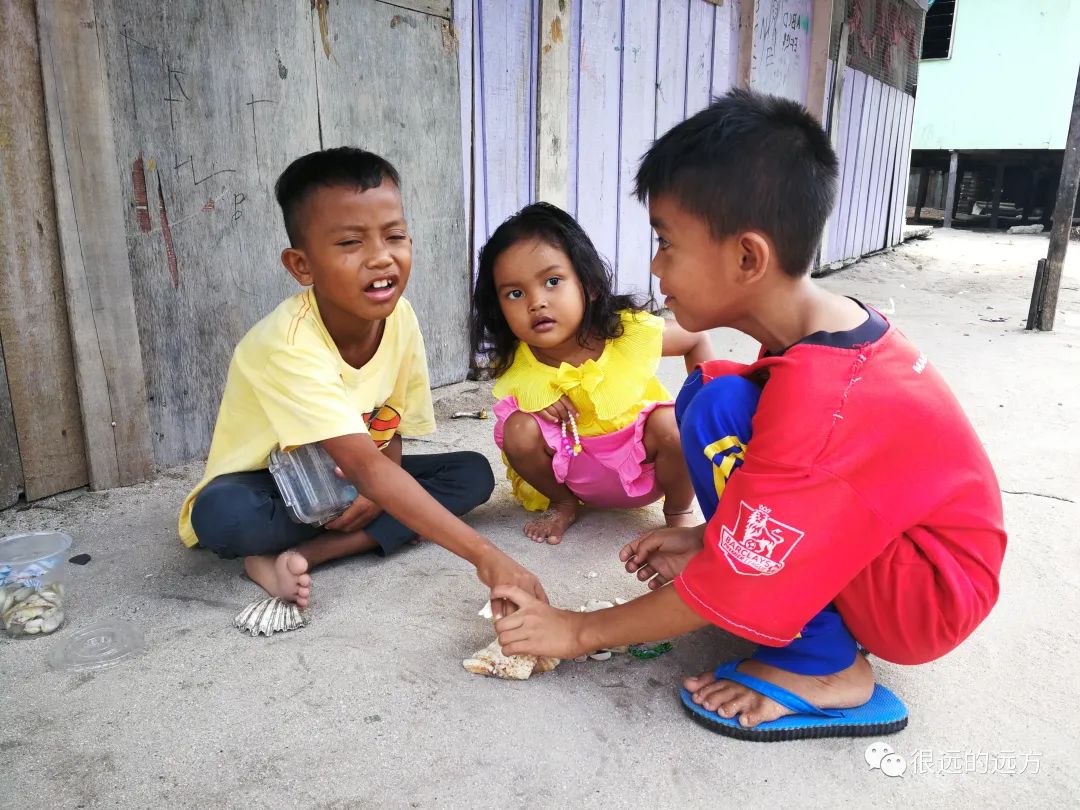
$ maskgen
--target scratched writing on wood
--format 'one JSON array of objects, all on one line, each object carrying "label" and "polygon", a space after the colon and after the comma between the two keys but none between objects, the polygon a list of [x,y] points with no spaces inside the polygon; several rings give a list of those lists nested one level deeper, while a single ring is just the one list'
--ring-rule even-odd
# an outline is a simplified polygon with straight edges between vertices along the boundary
[{"label": "scratched writing on wood", "polygon": [[[263,186],[258,128],[268,126],[263,109],[277,103],[277,99],[252,90],[235,99],[222,92],[211,68],[194,69],[190,56],[175,50],[166,36],[159,45],[146,35],[136,35],[126,22],[117,31],[122,61],[121,80],[126,78],[126,92],[120,94],[133,125],[118,145],[131,151],[130,233],[146,234],[143,238],[158,241],[173,288],[178,290],[183,276],[184,253],[173,243],[186,228],[201,222],[200,234],[231,229],[242,219],[253,181]],[[151,195],[155,197],[153,207],[148,202]]]},{"label": "scratched writing on wood", "polygon": [[755,9],[751,58],[750,85],[755,89],[805,102],[808,77],[811,10],[811,0],[759,0]]}]

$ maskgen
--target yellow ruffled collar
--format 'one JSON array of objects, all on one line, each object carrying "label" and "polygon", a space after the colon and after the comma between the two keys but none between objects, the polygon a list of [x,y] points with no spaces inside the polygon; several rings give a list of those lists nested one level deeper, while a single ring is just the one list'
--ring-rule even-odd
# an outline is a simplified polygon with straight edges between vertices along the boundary
[{"label": "yellow ruffled collar", "polygon": [[624,334],[607,341],[601,356],[595,360],[589,359],[577,367],[564,362],[557,368],[540,362],[525,342],[518,345],[513,362],[496,383],[493,392],[496,398],[515,397],[521,410],[531,412],[543,410],[567,393],[577,403],[586,398],[592,405],[598,419],[613,420],[640,401],[649,382],[655,375],[662,349],[663,320],[647,313],[626,310],[619,313]]}]

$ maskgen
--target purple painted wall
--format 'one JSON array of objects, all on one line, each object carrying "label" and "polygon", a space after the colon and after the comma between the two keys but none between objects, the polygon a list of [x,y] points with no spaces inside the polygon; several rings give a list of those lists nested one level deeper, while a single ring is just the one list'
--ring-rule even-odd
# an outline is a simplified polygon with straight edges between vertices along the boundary
[{"label": "purple painted wall", "polygon": [[573,4],[571,24],[568,206],[615,269],[620,291],[650,295],[653,286],[649,268],[652,252],[652,235],[646,211],[632,195],[633,178],[639,159],[657,136],[706,105],[712,96],[722,94],[735,83],[738,47],[738,1],[732,0],[721,7],[701,0],[585,0]]},{"label": "purple painted wall", "polygon": [[910,144],[914,98],[853,68],[845,68],[836,136],[836,149],[840,165],[838,200],[828,224],[822,246],[820,264],[827,264],[854,258],[897,244],[901,239],[908,169],[910,162]]},{"label": "purple painted wall", "polygon": [[[568,29],[570,68],[568,115],[567,204],[616,271],[620,290],[650,294],[652,238],[645,209],[632,197],[632,179],[639,158],[656,137],[737,83],[739,4],[753,0],[730,0],[718,6],[703,0],[572,0]],[[471,204],[474,254],[502,220],[535,198],[536,95],[539,0],[461,0],[454,4],[458,41],[467,204]],[[831,263],[881,249],[900,241],[914,99],[849,67],[845,70],[835,142],[841,167],[838,201],[823,239],[821,263]],[[756,8],[751,82],[792,97],[806,94],[810,3],[806,0],[767,0]],[[831,91],[835,66],[830,63],[827,91]]]}]

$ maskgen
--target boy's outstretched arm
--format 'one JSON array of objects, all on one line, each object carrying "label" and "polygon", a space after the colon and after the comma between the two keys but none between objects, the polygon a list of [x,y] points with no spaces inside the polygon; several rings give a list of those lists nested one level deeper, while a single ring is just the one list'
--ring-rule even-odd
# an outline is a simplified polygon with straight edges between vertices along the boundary
[{"label": "boy's outstretched arm", "polygon": [[706,332],[690,332],[684,329],[676,322],[672,320],[665,320],[662,347],[662,356],[683,356],[688,374],[692,372],[695,367],[701,363],[714,359],[714,355],[710,338]]},{"label": "boy's outstretched arm", "polygon": [[[547,597],[538,579],[485,538],[447,510],[433,498],[400,466],[384,456],[367,434],[350,434],[325,440],[320,443],[359,492],[422,537],[429,539],[474,565],[481,581],[490,588],[511,588],[535,601],[546,603]],[[506,605],[493,595],[492,605],[495,616],[508,612]]]},{"label": "boy's outstretched arm", "polygon": [[684,634],[710,624],[687,606],[672,587],[664,587],[614,608],[585,613],[556,609],[516,587],[495,587],[492,592],[492,597],[506,599],[519,606],[517,611],[496,622],[495,626],[503,653],[507,655],[524,654],[572,658],[600,649],[628,644],[661,640]]}]

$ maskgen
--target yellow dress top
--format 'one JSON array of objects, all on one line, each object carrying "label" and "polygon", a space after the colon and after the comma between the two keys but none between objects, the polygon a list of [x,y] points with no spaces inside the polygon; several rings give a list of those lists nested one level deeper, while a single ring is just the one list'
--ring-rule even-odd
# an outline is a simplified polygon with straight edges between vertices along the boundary
[{"label": "yellow dress top", "polygon": [[600,357],[577,366],[563,363],[557,368],[537,360],[527,343],[519,343],[511,364],[494,386],[493,393],[498,400],[512,395],[523,412],[538,412],[549,406],[566,394],[579,412],[577,423],[580,436],[595,436],[615,432],[634,422],[641,410],[651,403],[668,401],[673,398],[655,375],[661,357],[664,322],[662,318],[644,312],[625,310],[619,313],[623,334],[608,340]]},{"label": "yellow dress top", "polygon": [[[498,399],[514,396],[520,410],[531,413],[543,410],[566,395],[578,411],[577,423],[579,435],[585,437],[614,433],[633,423],[644,408],[654,403],[672,401],[671,395],[655,375],[662,352],[664,322],[662,318],[641,311],[623,310],[619,314],[624,333],[608,340],[600,357],[577,366],[563,363],[557,368],[539,361],[526,343],[519,343],[512,362],[494,386],[493,394]],[[515,497],[529,510],[542,510],[548,506],[547,498],[535,490],[507,464],[507,475],[512,484]]]}]

